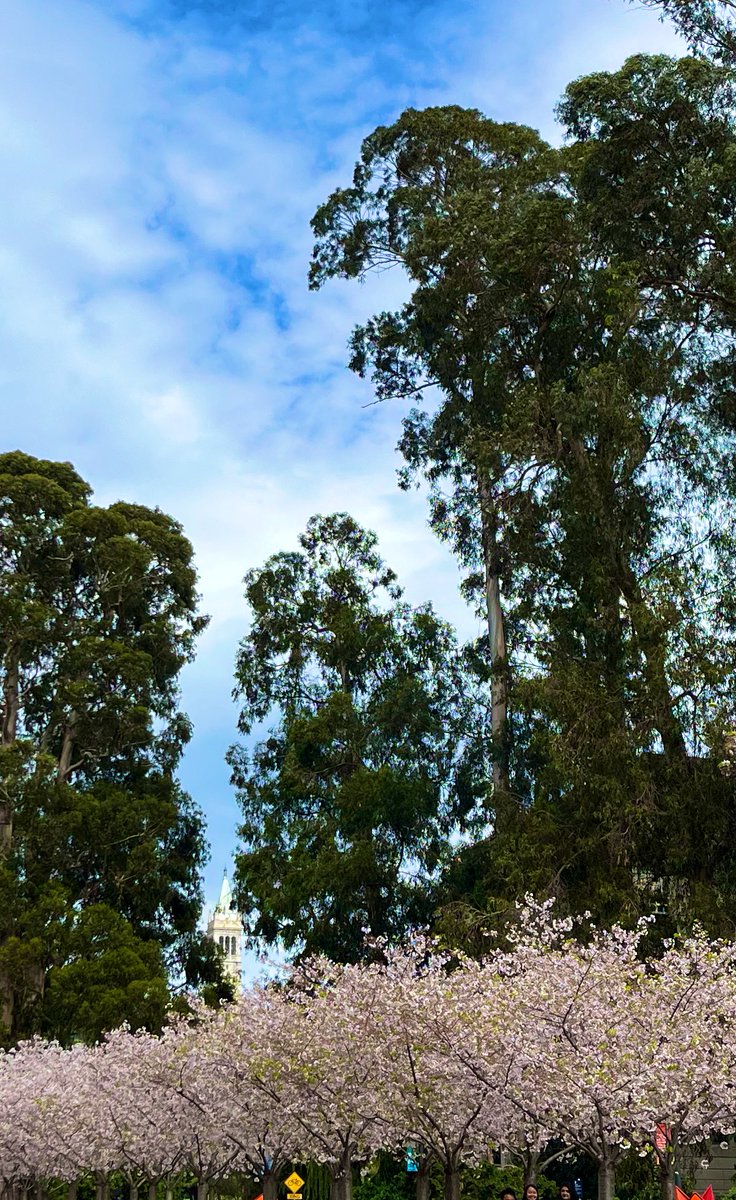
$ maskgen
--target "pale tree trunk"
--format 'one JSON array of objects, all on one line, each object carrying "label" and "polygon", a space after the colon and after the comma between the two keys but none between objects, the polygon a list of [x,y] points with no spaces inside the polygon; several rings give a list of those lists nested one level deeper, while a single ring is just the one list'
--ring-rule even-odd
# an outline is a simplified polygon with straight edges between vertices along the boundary
[{"label": "pale tree trunk", "polygon": [[263,1174],[262,1189],[263,1200],[277,1200],[278,1194],[278,1179],[275,1171],[269,1171]]},{"label": "pale tree trunk", "polygon": [[148,1200],[157,1200],[157,1181],[153,1180],[149,1180],[148,1187]]},{"label": "pale tree trunk", "polygon": [[78,1181],[74,1180],[69,1182],[67,1186],[67,1200],[77,1200],[78,1186]]},{"label": "pale tree trunk", "polygon": [[171,1181],[167,1181],[165,1191],[165,1200],[173,1200],[173,1187]]},{"label": "pale tree trunk", "polygon": [[76,734],[77,722],[77,714],[72,709],[64,729],[61,752],[58,763],[57,774],[58,780],[65,783],[71,772],[73,752]]},{"label": "pale tree trunk", "polygon": [[137,1182],[131,1180],[130,1185],[129,1196],[129,1200],[138,1200],[139,1190]]},{"label": "pale tree trunk", "polygon": [[[0,722],[0,746],[9,747],[16,741],[20,708],[20,652],[17,644],[13,643],[9,648],[5,661],[4,675],[2,681],[2,718]],[[14,800],[11,787],[6,780],[0,779],[0,861],[7,857],[13,848],[14,820]],[[0,973],[0,1026],[5,1027],[12,1037],[14,1023],[16,998],[12,981],[8,972],[4,971]]]},{"label": "pale tree trunk", "polygon": [[[19,655],[17,647],[12,647],[8,655],[2,689],[3,706],[0,733],[0,745],[7,748],[16,741],[19,710]],[[0,779],[0,858],[6,857],[12,848],[13,836],[13,801],[10,792]]]},{"label": "pale tree trunk", "polygon": [[17,644],[13,644],[8,651],[2,689],[3,702],[2,719],[0,730],[0,743],[4,746],[11,745],[17,738],[17,725],[20,705],[19,698],[19,652]]},{"label": "pale tree trunk", "polygon": [[481,535],[484,570],[487,621],[491,675],[491,728],[494,757],[492,776],[495,794],[509,791],[508,764],[508,658],[504,615],[501,602],[497,509],[489,482],[482,468],[477,467],[476,476],[481,522]]},{"label": "pale tree trunk", "polygon": [[197,1185],[197,1200],[208,1200],[209,1185],[207,1180],[198,1180]]},{"label": "pale tree trunk", "polygon": [[615,1178],[615,1162],[611,1159],[607,1158],[598,1163],[598,1200],[614,1200]]}]

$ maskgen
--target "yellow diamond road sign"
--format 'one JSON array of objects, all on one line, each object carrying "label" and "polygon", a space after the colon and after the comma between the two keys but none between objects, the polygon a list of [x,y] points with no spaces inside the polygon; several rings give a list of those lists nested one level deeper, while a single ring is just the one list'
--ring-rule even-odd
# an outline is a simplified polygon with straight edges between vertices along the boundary
[{"label": "yellow diamond road sign", "polygon": [[304,1180],[294,1171],[285,1181],[285,1184],[288,1189],[289,1193],[298,1193],[304,1184]]}]

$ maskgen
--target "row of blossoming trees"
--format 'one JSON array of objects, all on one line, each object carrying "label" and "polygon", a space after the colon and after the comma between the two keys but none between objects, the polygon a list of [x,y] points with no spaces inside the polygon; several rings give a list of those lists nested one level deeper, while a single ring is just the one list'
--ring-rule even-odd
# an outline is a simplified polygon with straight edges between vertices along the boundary
[{"label": "row of blossoming trees", "polygon": [[320,960],[305,964],[279,985],[253,986],[233,1005],[174,1021],[161,1037],[119,1029],[96,1048],[29,1042],[0,1058],[0,1176],[9,1195],[65,1180],[73,1198],[80,1178],[92,1175],[102,1196],[110,1172],[124,1173],[134,1200],[142,1189],[193,1174],[203,1200],[211,1183],[239,1171],[255,1177],[270,1200],[289,1166],[316,1160],[329,1167],[334,1200],[350,1200],[352,1167],[382,1150],[402,1152],[411,1144],[418,1155],[417,1200],[426,1200],[432,1162],[444,1169],[446,1200],[460,1196],[460,1167],[487,1159],[491,1148],[504,1148],[524,1163],[528,1178],[542,1167],[549,1145],[583,1149],[598,1162],[600,1200],[612,1198],[617,1163],[625,1153],[656,1154],[665,1195],[671,1194],[676,1154],[719,1130],[736,1129],[736,947],[695,934],[647,961],[641,953],[648,929],[581,932],[542,908],[527,908],[521,931],[483,961],[451,960],[419,944],[369,965],[338,967]]}]

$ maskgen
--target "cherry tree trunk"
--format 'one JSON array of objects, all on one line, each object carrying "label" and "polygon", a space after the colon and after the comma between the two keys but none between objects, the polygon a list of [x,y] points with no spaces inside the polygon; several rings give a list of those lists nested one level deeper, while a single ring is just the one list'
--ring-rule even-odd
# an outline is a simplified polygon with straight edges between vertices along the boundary
[{"label": "cherry tree trunk", "polygon": [[148,1200],[157,1200],[157,1181],[149,1181],[148,1188]]},{"label": "cherry tree trunk", "polygon": [[207,1200],[209,1189],[208,1180],[199,1180],[197,1183],[197,1200]]},{"label": "cherry tree trunk", "polygon": [[444,1185],[444,1200],[460,1200],[461,1188],[461,1183],[459,1170],[456,1163],[445,1164]]},{"label": "cherry tree trunk", "polygon": [[660,1187],[661,1200],[674,1200],[675,1188],[675,1164],[673,1155],[667,1155],[667,1162],[660,1161],[659,1167]]},{"label": "cherry tree trunk", "polygon": [[68,1182],[67,1189],[67,1200],[77,1200],[78,1184],[79,1183],[75,1180]]},{"label": "cherry tree trunk", "polygon": [[331,1200],[352,1200],[352,1163],[348,1154],[330,1168],[331,1176]]},{"label": "cherry tree trunk", "polygon": [[538,1169],[539,1153],[535,1151],[529,1151],[524,1154],[523,1167],[524,1171],[523,1180],[523,1187],[525,1188],[531,1184],[536,1184],[536,1178]]},{"label": "cherry tree trunk", "polygon": [[609,1159],[605,1159],[599,1163],[598,1170],[598,1200],[614,1200],[615,1178],[615,1165],[613,1161]]},{"label": "cherry tree trunk", "polygon": [[269,1171],[264,1174],[262,1182],[262,1190],[263,1200],[277,1200],[278,1192],[278,1181],[276,1173],[272,1171]]},{"label": "cherry tree trunk", "polygon": [[129,1194],[129,1200],[138,1200],[139,1190],[137,1182],[131,1181],[130,1185]]},{"label": "cherry tree trunk", "polygon": [[430,1192],[430,1164],[428,1160],[420,1164],[416,1177],[416,1200],[429,1200]]}]

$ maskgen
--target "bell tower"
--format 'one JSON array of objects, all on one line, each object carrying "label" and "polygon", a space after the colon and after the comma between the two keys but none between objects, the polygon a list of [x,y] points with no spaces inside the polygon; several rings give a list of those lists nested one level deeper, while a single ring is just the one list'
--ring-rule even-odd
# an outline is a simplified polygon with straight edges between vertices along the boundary
[{"label": "bell tower", "polygon": [[209,916],[207,927],[207,934],[224,952],[224,973],[236,984],[236,991],[240,991],[241,983],[242,957],[242,921],[239,913],[235,910],[231,887],[225,870],[220,892],[219,900]]}]

